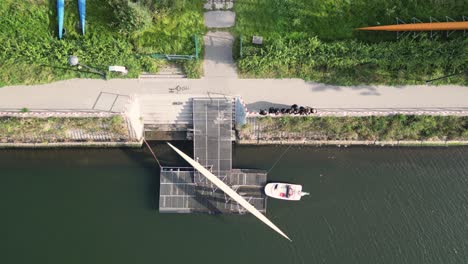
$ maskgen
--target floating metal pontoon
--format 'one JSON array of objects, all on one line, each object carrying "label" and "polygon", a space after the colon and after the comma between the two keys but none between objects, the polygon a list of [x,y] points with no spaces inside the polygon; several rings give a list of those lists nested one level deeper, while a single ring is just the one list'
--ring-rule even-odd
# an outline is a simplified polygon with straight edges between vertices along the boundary
[{"label": "floating metal pontoon", "polygon": [[[191,131],[194,144],[194,159],[204,166],[261,212],[266,213],[267,202],[263,190],[267,180],[267,172],[262,170],[232,169],[233,111],[233,98],[223,98],[193,98],[193,127]],[[192,168],[174,167],[162,167],[160,174],[160,188],[159,211],[163,213],[209,213],[214,214],[225,213],[244,214],[246,210],[222,191],[212,184],[202,175]]]}]

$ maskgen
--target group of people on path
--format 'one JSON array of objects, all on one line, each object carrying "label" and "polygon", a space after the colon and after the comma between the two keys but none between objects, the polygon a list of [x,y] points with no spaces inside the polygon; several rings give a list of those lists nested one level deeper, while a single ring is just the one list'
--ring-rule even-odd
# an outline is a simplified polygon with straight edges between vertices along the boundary
[{"label": "group of people on path", "polygon": [[279,115],[309,115],[317,113],[317,109],[306,106],[298,106],[297,104],[293,104],[290,108],[279,108],[271,107],[267,110],[265,109],[261,109],[259,113],[261,115],[266,115],[270,114]]}]

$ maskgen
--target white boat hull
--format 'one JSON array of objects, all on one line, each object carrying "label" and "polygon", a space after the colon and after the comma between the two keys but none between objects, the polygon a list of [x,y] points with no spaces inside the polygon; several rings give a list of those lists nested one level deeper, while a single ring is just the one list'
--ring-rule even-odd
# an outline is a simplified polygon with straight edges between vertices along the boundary
[{"label": "white boat hull", "polygon": [[308,195],[308,193],[302,192],[302,185],[291,184],[285,183],[280,183],[274,182],[276,183],[269,183],[265,186],[264,190],[266,195],[270,197],[278,199],[294,201],[299,201],[303,195]]}]

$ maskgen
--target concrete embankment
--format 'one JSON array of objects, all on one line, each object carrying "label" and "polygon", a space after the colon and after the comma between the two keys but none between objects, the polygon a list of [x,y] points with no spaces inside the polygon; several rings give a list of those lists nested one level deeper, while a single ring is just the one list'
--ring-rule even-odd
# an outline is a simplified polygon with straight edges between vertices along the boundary
[{"label": "concrete embankment", "polygon": [[337,146],[341,147],[354,146],[415,146],[413,147],[422,146],[424,147],[429,146],[459,146],[468,145],[468,141],[409,141],[411,140],[403,141],[358,141],[336,140],[244,140],[246,139],[236,141],[237,144],[242,145],[296,145],[319,146]]},{"label": "concrete embankment", "polygon": [[0,148],[116,148],[125,147],[138,148],[142,146],[143,142],[141,141],[134,142],[128,141],[130,142],[56,142],[34,143],[0,143]]}]

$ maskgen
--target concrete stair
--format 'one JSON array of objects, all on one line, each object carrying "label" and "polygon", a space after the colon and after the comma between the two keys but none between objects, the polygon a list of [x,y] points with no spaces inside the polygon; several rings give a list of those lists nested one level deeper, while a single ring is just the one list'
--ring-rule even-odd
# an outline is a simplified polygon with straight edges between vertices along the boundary
[{"label": "concrete stair", "polygon": [[207,0],[205,4],[204,5],[204,9],[207,10],[227,10],[232,9],[234,4],[234,0]]},{"label": "concrete stair", "polygon": [[164,94],[156,94],[152,95],[143,95],[139,96],[139,100],[143,119],[145,126],[154,128],[160,126],[160,130],[164,128],[170,129],[178,126],[187,127],[192,125],[192,100],[190,95],[184,95],[172,94],[168,95]]},{"label": "concrete stair", "polygon": [[152,73],[144,72],[138,77],[141,79],[152,79],[156,78],[161,79],[176,79],[187,78],[187,77],[184,72],[180,69],[180,67],[173,65],[168,65],[163,67],[157,72],[159,73]]},{"label": "concrete stair", "polygon": [[[201,97],[205,98],[205,95],[175,94],[143,94],[138,96],[138,101],[140,105],[144,126],[145,138],[152,140],[186,140],[190,133],[186,133],[193,127],[193,111],[192,98]],[[235,119],[235,111],[233,111],[233,123]],[[233,109],[235,109],[235,102],[233,99]]]}]

